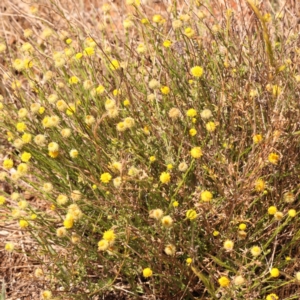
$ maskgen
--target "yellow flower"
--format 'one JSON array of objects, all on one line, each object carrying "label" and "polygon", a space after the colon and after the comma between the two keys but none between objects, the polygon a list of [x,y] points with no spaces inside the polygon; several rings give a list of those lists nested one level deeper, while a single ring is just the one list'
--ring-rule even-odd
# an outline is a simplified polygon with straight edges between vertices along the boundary
[{"label": "yellow flower", "polygon": [[22,141],[25,143],[30,143],[32,139],[32,135],[28,133],[24,133],[22,136]]},{"label": "yellow flower", "polygon": [[77,60],[80,60],[82,58],[83,54],[79,52],[80,53],[76,53],[75,56],[76,61]]},{"label": "yellow flower", "polygon": [[21,155],[21,161],[25,162],[29,162],[29,161],[31,158],[32,157],[30,153],[26,152],[23,152]]},{"label": "yellow flower", "polygon": [[213,236],[215,237],[219,235],[220,234],[219,231],[215,231],[217,230],[213,231]]},{"label": "yellow flower", "polygon": [[265,186],[265,181],[261,179],[259,179],[255,181],[255,189],[257,192],[261,192],[264,191],[266,184]]},{"label": "yellow flower", "polygon": [[76,149],[72,149],[69,154],[70,154],[71,158],[77,158],[79,154],[77,150]]},{"label": "yellow flower", "polygon": [[152,162],[156,161],[156,157],[155,156],[151,156],[149,159],[151,163]]},{"label": "yellow flower", "polygon": [[5,244],[5,250],[8,252],[13,252],[14,248],[14,243],[10,242],[9,242]]},{"label": "yellow flower", "polygon": [[42,293],[42,299],[49,300],[47,299],[52,299],[52,292],[48,290],[44,291]]},{"label": "yellow flower", "polygon": [[171,179],[171,178],[170,174],[166,172],[162,172],[160,176],[160,181],[164,184],[169,183]]},{"label": "yellow flower", "polygon": [[234,242],[230,240],[226,240],[223,245],[224,248],[228,251],[229,251],[233,250],[234,244]]},{"label": "yellow flower", "polygon": [[130,106],[130,101],[127,99],[126,98],[123,102],[123,105],[126,106]]},{"label": "yellow flower", "polygon": [[74,218],[70,215],[68,213],[63,223],[64,227],[67,229],[68,229],[72,228],[74,223]]},{"label": "yellow flower", "polygon": [[173,169],[173,165],[171,164],[167,164],[167,168],[168,170],[172,170]]},{"label": "yellow flower", "polygon": [[5,159],[3,162],[3,168],[7,170],[11,169],[13,167],[13,163],[14,164],[12,159]]},{"label": "yellow flower", "polygon": [[191,75],[198,78],[202,77],[203,73],[203,68],[199,66],[195,66],[193,67],[192,67],[190,71]]},{"label": "yellow flower", "polygon": [[268,209],[268,214],[273,215],[275,215],[276,211],[277,213],[277,208],[274,206],[270,206]]},{"label": "yellow flower", "polygon": [[261,134],[257,134],[253,136],[253,142],[256,144],[260,143],[262,140],[262,135]]},{"label": "yellow flower", "polygon": [[49,151],[48,154],[51,158],[55,158],[59,155],[59,151]]},{"label": "yellow flower", "polygon": [[267,295],[266,300],[278,300],[279,298],[276,294],[272,293],[272,294]]},{"label": "yellow flower", "polygon": [[193,108],[189,109],[186,113],[186,114],[188,117],[192,117],[192,118],[197,116],[197,111],[194,109]]},{"label": "yellow flower", "polygon": [[268,161],[271,163],[276,165],[277,164],[279,159],[279,155],[275,153],[270,153],[268,157]]},{"label": "yellow flower", "polygon": [[1,205],[5,204],[6,200],[4,196],[0,196],[0,205]]},{"label": "yellow flower", "polygon": [[[191,37],[195,35],[195,32],[192,28],[188,27],[184,29],[184,34],[188,37],[190,38]],[[200,77],[202,76],[198,76],[196,77]]]},{"label": "yellow flower", "polygon": [[112,177],[110,173],[106,172],[102,174],[101,174],[100,178],[101,182],[105,183],[109,183],[111,181]]},{"label": "yellow flower", "polygon": [[242,230],[246,230],[247,226],[246,224],[242,223],[239,225],[239,229]]},{"label": "yellow flower", "polygon": [[118,60],[114,59],[112,59],[109,65],[109,68],[112,70],[118,70],[120,68],[120,64]]},{"label": "yellow flower", "polygon": [[152,276],[153,275],[153,271],[149,268],[145,268],[144,270],[143,268],[143,277],[147,278]]},{"label": "yellow flower", "polygon": [[27,128],[26,124],[23,122],[19,122],[18,124],[17,122],[16,128],[18,132],[24,132]]},{"label": "yellow flower", "polygon": [[26,220],[22,219],[19,221],[19,225],[21,228],[25,228],[29,226],[29,224]]},{"label": "yellow flower", "polygon": [[26,174],[28,171],[28,165],[24,163],[22,163],[18,165],[17,170],[20,174]]},{"label": "yellow flower", "polygon": [[172,226],[173,224],[173,219],[169,216],[164,216],[161,220],[162,225],[165,227],[167,227],[167,228]]},{"label": "yellow flower", "polygon": [[218,279],[218,283],[219,283],[221,287],[228,287],[230,284],[230,280],[227,278],[229,277],[223,276]]},{"label": "yellow flower", "polygon": [[166,48],[167,48],[171,47],[172,43],[170,40],[166,40],[163,42],[163,46]]},{"label": "yellow flower", "polygon": [[293,218],[294,217],[295,217],[297,213],[295,209],[291,209],[288,211],[288,215]]},{"label": "yellow flower", "polygon": [[276,97],[280,95],[282,91],[282,88],[281,87],[277,85],[273,85],[272,88],[272,94]]},{"label": "yellow flower", "polygon": [[103,235],[103,239],[107,241],[111,244],[113,243],[116,237],[114,231],[112,230],[107,230],[109,231],[105,231]]},{"label": "yellow flower", "polygon": [[189,135],[191,136],[195,136],[197,134],[197,130],[194,128],[193,128],[189,130]]},{"label": "yellow flower", "polygon": [[161,15],[154,15],[152,19],[154,23],[159,23],[163,21],[163,19]]},{"label": "yellow flower", "polygon": [[201,157],[203,155],[202,151],[200,147],[195,147],[191,149],[190,153],[192,157],[197,159]]},{"label": "yellow flower", "polygon": [[161,90],[162,94],[166,95],[170,93],[170,88],[168,86],[165,86],[161,87]]},{"label": "yellow flower", "polygon": [[272,268],[270,271],[270,273],[271,277],[275,277],[273,278],[279,277],[280,273],[279,269],[277,268]]},{"label": "yellow flower", "polygon": [[202,201],[206,202],[210,202],[212,200],[213,196],[211,192],[206,190],[205,190],[201,192],[200,197]]},{"label": "yellow flower", "polygon": [[119,122],[116,126],[117,131],[122,132],[126,130],[127,128],[124,122]]},{"label": "yellow flower", "polygon": [[76,84],[80,82],[79,78],[75,76],[73,76],[69,78],[69,83],[72,84]]},{"label": "yellow flower", "polygon": [[197,217],[197,212],[195,210],[191,209],[187,211],[186,214],[187,219],[192,220],[196,219]]},{"label": "yellow flower", "polygon": [[214,122],[210,121],[211,122],[206,123],[206,128],[208,132],[212,132],[215,131],[216,127],[216,124]]},{"label": "yellow flower", "polygon": [[250,251],[252,255],[252,256],[256,257],[260,255],[262,251],[260,247],[258,246],[253,246]]},{"label": "yellow flower", "polygon": [[95,51],[93,47],[87,47],[85,48],[83,53],[87,56],[91,56],[95,54]]},{"label": "yellow flower", "polygon": [[179,202],[178,201],[174,201],[172,204],[174,208],[178,207],[179,206]]},{"label": "yellow flower", "polygon": [[192,261],[193,261],[192,258],[190,258],[190,257],[186,259],[186,263],[188,266],[191,265]]},{"label": "yellow flower", "polygon": [[59,146],[56,142],[52,142],[48,144],[48,150],[51,152],[55,152],[59,150]]},{"label": "yellow flower", "polygon": [[98,244],[98,249],[99,251],[103,251],[107,250],[109,246],[109,242],[106,240],[103,239],[99,241]]}]

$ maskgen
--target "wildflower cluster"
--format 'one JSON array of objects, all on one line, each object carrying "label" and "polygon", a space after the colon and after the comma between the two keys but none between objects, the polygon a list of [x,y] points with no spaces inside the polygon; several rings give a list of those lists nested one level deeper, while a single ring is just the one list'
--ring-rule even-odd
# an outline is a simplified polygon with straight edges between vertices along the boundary
[{"label": "wildflower cluster", "polygon": [[[245,10],[252,9],[262,24],[256,30],[264,30],[260,36],[242,27],[231,9],[219,15],[200,1],[193,1],[179,11],[174,0],[166,11],[152,15],[146,13],[140,0],[124,1],[129,12],[118,26],[112,22],[114,8],[109,3],[102,6],[98,24],[92,28],[82,28],[76,17],[65,18],[55,3],[45,0],[49,6],[61,19],[60,28],[42,27],[38,21],[48,17],[34,9],[39,18],[30,18],[32,27],[26,28],[15,48],[7,49],[6,36],[0,36],[0,59],[4,66],[0,68],[5,94],[0,88],[0,132],[9,146],[3,152],[0,180],[11,186],[12,193],[0,192],[0,204],[8,220],[13,220],[22,231],[28,231],[35,240],[38,260],[47,255],[54,260],[34,275],[48,280],[53,290],[44,289],[41,299],[51,299],[62,291],[72,297],[92,298],[96,294],[118,289],[121,281],[129,295],[150,297],[154,290],[163,299],[193,299],[194,295],[208,298],[243,299],[246,293],[248,298],[279,299],[278,291],[281,287],[292,292],[300,277],[293,265],[298,250],[299,184],[299,105],[298,100],[300,76],[297,68],[300,58],[296,32],[279,40],[274,33],[281,19],[263,17],[253,0]],[[5,251],[12,252],[19,246],[7,240]],[[24,197],[28,193],[34,195],[42,204]],[[289,260],[283,260],[284,255],[295,255]],[[62,289],[55,290],[58,281]],[[284,63],[281,53],[286,53]]]}]

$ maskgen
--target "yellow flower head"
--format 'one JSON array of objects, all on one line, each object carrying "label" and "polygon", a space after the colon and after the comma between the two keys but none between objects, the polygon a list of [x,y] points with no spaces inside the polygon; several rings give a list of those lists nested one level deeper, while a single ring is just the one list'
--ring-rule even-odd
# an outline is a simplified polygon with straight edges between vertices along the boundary
[{"label": "yellow flower head", "polygon": [[3,165],[2,165],[4,169],[8,170],[12,168],[14,164],[12,159],[6,159],[3,161]]},{"label": "yellow flower head", "polygon": [[29,224],[26,220],[22,219],[19,221],[19,225],[21,228],[25,228],[29,226]]},{"label": "yellow flower head", "polygon": [[171,47],[172,43],[170,40],[166,40],[163,42],[163,46],[166,48],[167,48]]},{"label": "yellow flower head", "polygon": [[144,270],[143,268],[143,277],[147,278],[152,276],[153,275],[153,271],[149,268],[145,268]]},{"label": "yellow flower head", "polygon": [[110,173],[106,172],[102,174],[101,174],[100,178],[101,182],[105,183],[109,183],[111,181],[112,177]]},{"label": "yellow flower head", "polygon": [[230,240],[226,240],[223,245],[224,248],[228,251],[229,251],[233,250],[234,244],[234,242]]},{"label": "yellow flower head", "polygon": [[260,179],[259,179],[255,181],[255,189],[257,192],[261,192],[264,191],[266,185],[264,180]]},{"label": "yellow flower head", "polygon": [[195,128],[191,128],[189,131],[189,135],[191,136],[195,136],[197,134],[197,130]]},{"label": "yellow flower head", "polygon": [[171,178],[170,174],[166,172],[162,172],[160,176],[160,181],[164,184],[166,184],[170,182]]},{"label": "yellow flower head", "polygon": [[277,268],[272,268],[270,271],[270,273],[271,277],[275,277],[273,278],[279,277],[280,273],[279,269]]},{"label": "yellow flower head", "polygon": [[10,242],[9,242],[5,244],[5,250],[8,252],[13,252],[14,248],[14,243]]},{"label": "yellow flower head", "polygon": [[168,86],[165,86],[161,87],[161,90],[162,94],[166,95],[170,93],[170,88]]},{"label": "yellow flower head", "polygon": [[49,300],[47,299],[52,299],[52,292],[48,290],[44,291],[42,293],[42,299]]},{"label": "yellow flower head", "polygon": [[279,155],[275,153],[270,153],[268,157],[268,161],[271,163],[276,165],[277,164],[279,159]]},{"label": "yellow flower head", "polygon": [[27,128],[26,124],[23,122],[19,122],[18,124],[17,122],[16,128],[18,132],[24,132]]},{"label": "yellow flower head", "polygon": [[242,223],[239,225],[239,229],[242,230],[246,230],[247,226],[245,223]]},{"label": "yellow flower head", "polygon": [[186,263],[188,266],[192,264],[190,263],[192,263],[193,259],[189,257],[189,258],[186,259]]},{"label": "yellow flower head", "polygon": [[169,216],[164,216],[161,220],[161,222],[163,226],[168,228],[172,226],[173,224],[173,219]]},{"label": "yellow flower head", "polygon": [[278,300],[279,298],[276,294],[272,293],[268,295],[267,294],[266,300]]},{"label": "yellow flower head", "polygon": [[112,70],[118,70],[120,68],[120,64],[118,60],[114,59],[112,59],[110,63],[109,68]]},{"label": "yellow flower head", "polygon": [[252,255],[252,256],[256,257],[260,255],[262,251],[262,249],[258,246],[253,246],[250,251]]},{"label": "yellow flower head", "polygon": [[109,242],[110,244],[113,243],[116,237],[114,231],[112,230],[107,230],[109,231],[105,231],[103,235],[103,239]]},{"label": "yellow flower head", "polygon": [[216,125],[213,121],[209,121],[211,122],[206,123],[206,128],[208,132],[212,132],[215,131],[216,127]]},{"label": "yellow flower head", "polygon": [[87,47],[85,48],[83,53],[85,54],[83,55],[90,56],[91,56],[95,54],[95,51],[93,47]]},{"label": "yellow flower head", "polygon": [[227,278],[229,277],[223,276],[218,279],[218,283],[219,283],[221,287],[228,287],[230,284],[230,280]]},{"label": "yellow flower head", "polygon": [[78,84],[80,81],[78,77],[77,76],[73,76],[69,78],[69,82],[71,85],[74,84]]},{"label": "yellow flower head", "polygon": [[29,162],[29,161],[31,158],[32,157],[30,153],[26,152],[23,152],[21,155],[21,160],[24,162]]},{"label": "yellow flower head", "polygon": [[68,213],[63,223],[64,227],[67,229],[68,229],[72,228],[74,223],[74,218],[70,215]]},{"label": "yellow flower head", "polygon": [[201,157],[203,155],[202,151],[200,147],[195,147],[191,149],[190,153],[192,157],[197,159]]},{"label": "yellow flower head", "polygon": [[263,138],[261,134],[257,134],[253,136],[253,141],[256,145],[257,144],[261,142]]},{"label": "yellow flower head", "polygon": [[99,251],[103,251],[107,250],[109,246],[109,242],[106,240],[103,239],[99,241],[98,244],[98,249]]},{"label": "yellow flower head", "polygon": [[192,117],[192,118],[197,116],[197,111],[194,109],[193,108],[189,109],[186,113],[186,114],[188,117]]},{"label": "yellow flower head", "polygon": [[211,192],[206,190],[204,191],[202,191],[200,195],[201,200],[205,202],[210,202],[212,200],[213,196]]},{"label": "yellow flower head", "polygon": [[190,71],[191,75],[198,78],[202,77],[203,73],[203,68],[199,66],[195,66],[193,67],[192,67]]},{"label": "yellow flower head", "polygon": [[294,217],[295,217],[297,213],[295,209],[291,209],[288,211],[288,215],[293,218]]},{"label": "yellow flower head", "polygon": [[191,209],[187,211],[186,214],[187,219],[192,220],[196,219],[197,217],[197,212],[195,210]]},{"label": "yellow flower head", "polygon": [[277,208],[274,206],[270,206],[268,209],[268,214],[271,215],[275,215],[276,211],[277,213]]}]

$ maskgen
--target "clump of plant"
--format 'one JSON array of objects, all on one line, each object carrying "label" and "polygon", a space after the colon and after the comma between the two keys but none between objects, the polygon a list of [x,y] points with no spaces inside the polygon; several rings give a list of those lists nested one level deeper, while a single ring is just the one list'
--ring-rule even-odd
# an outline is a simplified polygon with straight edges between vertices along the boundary
[{"label": "clump of plant", "polygon": [[[125,15],[122,25],[109,22],[112,6],[103,5],[103,22],[94,24],[91,31],[78,19],[66,16],[63,8],[49,0],[44,2],[60,21],[60,30],[50,25],[43,14],[30,18],[32,26],[26,28],[14,48],[3,35],[0,41],[1,73],[4,89],[0,104],[1,132],[6,135],[12,150],[5,153],[0,179],[12,186],[12,193],[1,192],[0,202],[7,221],[13,220],[36,241],[36,257],[44,266],[33,271],[36,278],[43,281],[47,287],[41,295],[42,299],[94,299],[111,291],[124,294],[133,299],[154,295],[160,299],[298,299],[300,278],[299,255],[299,132],[299,56],[297,27],[288,23],[289,17],[282,11],[276,15],[250,1],[244,11],[249,17],[241,21],[241,15],[231,9],[217,12],[207,3],[196,1],[180,9],[176,0],[164,13],[152,15],[146,13],[140,1],[126,1],[130,14]],[[18,251],[18,246],[8,242],[6,251]],[[37,7],[33,7],[31,13],[39,14]],[[25,193],[34,197],[25,201]]]}]

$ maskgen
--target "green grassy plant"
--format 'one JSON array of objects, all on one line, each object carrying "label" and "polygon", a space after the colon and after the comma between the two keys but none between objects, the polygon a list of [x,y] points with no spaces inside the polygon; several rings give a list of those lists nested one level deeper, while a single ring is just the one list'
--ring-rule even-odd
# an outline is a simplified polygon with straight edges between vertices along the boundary
[{"label": "green grassy plant", "polygon": [[[94,23],[91,31],[80,20],[66,17],[64,8],[49,0],[46,7],[59,19],[59,30],[33,7],[27,18],[32,22],[15,45],[10,46],[5,34],[0,39],[1,74],[4,86],[0,106],[1,133],[6,136],[13,149],[5,152],[0,179],[13,187],[13,194],[1,193],[2,214],[9,221],[17,222],[21,230],[29,232],[36,243],[36,258],[45,265],[32,273],[48,287],[41,295],[42,299],[94,299],[111,291],[126,294],[129,299],[149,299],[154,295],[159,299],[298,299],[300,277],[299,256],[299,174],[300,170],[299,147],[299,55],[297,26],[292,26],[283,12],[264,11],[253,1],[249,1],[248,19],[241,21],[239,13],[229,9],[216,13],[206,1],[195,1],[179,13],[177,0],[162,14],[150,15],[138,1],[127,1],[130,12],[121,25],[110,22],[111,5],[102,8],[104,22]],[[7,243],[6,251],[21,251],[17,244]],[[25,200],[24,193],[32,195],[34,200]]]}]

